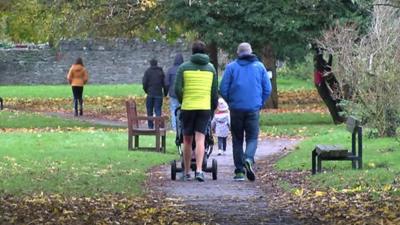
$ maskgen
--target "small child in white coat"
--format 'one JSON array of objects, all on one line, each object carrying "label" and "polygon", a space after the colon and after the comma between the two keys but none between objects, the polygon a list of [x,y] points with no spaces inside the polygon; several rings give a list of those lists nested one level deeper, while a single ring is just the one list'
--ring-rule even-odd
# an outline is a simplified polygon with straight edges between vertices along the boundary
[{"label": "small child in white coat", "polygon": [[229,136],[230,124],[230,117],[228,105],[222,98],[218,98],[218,106],[215,114],[211,124],[213,130],[218,139],[218,155],[220,155],[226,151],[227,140],[228,134]]}]

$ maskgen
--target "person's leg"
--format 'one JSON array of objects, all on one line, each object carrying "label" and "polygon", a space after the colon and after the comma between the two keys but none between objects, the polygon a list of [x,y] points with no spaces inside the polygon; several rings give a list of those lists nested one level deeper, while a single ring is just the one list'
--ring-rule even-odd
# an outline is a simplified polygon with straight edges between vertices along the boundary
[{"label": "person's leg", "polygon": [[162,111],[163,97],[159,96],[161,97],[156,96],[158,97],[154,97],[154,111],[156,116],[160,116],[162,115]]},{"label": "person's leg", "polygon": [[211,111],[209,110],[200,110],[196,111],[195,119],[195,123],[194,127],[195,135],[196,149],[195,147],[196,161],[196,179],[201,182],[204,181],[204,174],[202,170],[204,157],[205,149],[205,135],[207,132],[207,127],[211,118]]},{"label": "person's leg", "polygon": [[191,164],[192,150],[192,144],[193,136],[191,135],[187,135],[189,136],[184,135],[183,138],[184,150],[183,154],[184,164],[184,173],[183,175],[189,174]]},{"label": "person's leg", "polygon": [[233,157],[235,168],[235,173],[244,173],[243,164],[243,146],[244,130],[243,117],[243,113],[241,112],[231,111],[230,115],[231,117],[231,127],[232,141]]},{"label": "person's leg", "polygon": [[218,137],[218,155],[221,155],[222,154],[223,146],[223,137]]},{"label": "person's leg", "polygon": [[176,130],[176,119],[177,119],[175,115],[175,112],[176,110],[179,106],[179,102],[176,98],[170,97],[169,100],[170,109],[171,117],[171,128],[174,130]]},{"label": "person's leg", "polygon": [[254,157],[256,152],[258,140],[259,130],[259,111],[256,112],[248,113],[247,112],[244,121],[244,128],[246,135],[246,142],[245,159],[250,159],[253,164],[254,162]]},{"label": "person's leg", "polygon": [[205,139],[205,135],[202,133],[196,131],[195,133],[196,149],[195,147],[196,163],[196,172],[201,172],[204,158],[205,144],[204,146]]},{"label": "person's leg", "polygon": [[183,156],[184,164],[183,179],[187,178],[187,174],[188,175],[191,168],[192,147],[193,138],[194,130],[194,116],[195,114],[191,111],[186,111],[182,110],[181,112],[183,139],[183,143],[184,147]]},{"label": "person's leg", "polygon": [[79,115],[81,115],[82,117],[83,113],[83,87],[78,87],[78,91],[77,96],[78,94],[79,108]]},{"label": "person's leg", "polygon": [[222,140],[222,149],[225,153],[226,149],[227,141],[227,137],[223,137]]},{"label": "person's leg", "polygon": [[78,87],[74,86],[72,86],[73,97],[74,111],[74,115],[77,116],[78,116]]},{"label": "person's leg", "polygon": [[253,168],[254,161],[254,157],[256,152],[259,132],[259,111],[256,112],[248,113],[247,112],[244,120],[245,122],[246,144],[245,156],[244,165],[246,170],[246,174],[247,178],[251,181],[255,181],[255,174]]},{"label": "person's leg", "polygon": [[[154,102],[153,97],[149,96],[147,96],[146,100],[146,104],[147,116],[153,116],[153,114]],[[152,129],[154,125],[153,126],[153,121],[149,120],[148,121],[148,127]]]}]

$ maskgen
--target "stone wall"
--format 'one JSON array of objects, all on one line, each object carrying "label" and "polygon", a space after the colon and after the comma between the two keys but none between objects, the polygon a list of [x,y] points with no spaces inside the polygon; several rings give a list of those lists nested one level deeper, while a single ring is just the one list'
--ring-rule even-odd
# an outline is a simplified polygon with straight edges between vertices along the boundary
[{"label": "stone wall", "polygon": [[134,39],[116,39],[112,40],[85,40],[87,41],[75,40],[65,41],[61,43],[58,51],[46,47],[36,48],[29,47],[23,48],[0,49],[0,85],[9,84],[65,84],[68,70],[77,57],[82,57],[85,65],[88,70],[90,79],[90,83],[106,84],[129,83],[140,83],[145,70],[149,67],[148,60],[154,57],[158,59],[159,65],[163,67],[165,72],[172,64],[175,56],[178,52],[183,53],[185,61],[190,55],[190,50],[186,44],[182,42],[178,42],[173,45],[169,45],[156,41],[144,42]]}]

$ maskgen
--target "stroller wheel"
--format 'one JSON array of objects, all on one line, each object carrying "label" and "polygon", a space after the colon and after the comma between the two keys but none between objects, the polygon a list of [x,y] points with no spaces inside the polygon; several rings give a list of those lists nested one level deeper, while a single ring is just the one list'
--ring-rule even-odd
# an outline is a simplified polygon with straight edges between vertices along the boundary
[{"label": "stroller wheel", "polygon": [[171,180],[176,180],[177,167],[176,166],[176,160],[173,160],[171,163]]},{"label": "stroller wheel", "polygon": [[218,160],[214,159],[212,161],[212,178],[213,180],[217,180],[217,161]]}]

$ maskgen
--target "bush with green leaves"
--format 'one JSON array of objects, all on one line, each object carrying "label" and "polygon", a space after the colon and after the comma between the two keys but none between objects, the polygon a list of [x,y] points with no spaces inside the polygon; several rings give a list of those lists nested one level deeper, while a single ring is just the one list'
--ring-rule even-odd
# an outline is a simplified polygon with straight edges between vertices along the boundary
[{"label": "bush with green leaves", "polygon": [[398,93],[400,89],[400,21],[400,9],[386,5],[386,1],[377,1],[373,10],[373,20],[369,30],[365,35],[360,35],[357,27],[351,25],[338,27],[326,33],[322,43],[326,46],[333,49],[335,54],[336,62],[333,69],[338,79],[342,85],[350,102],[345,104],[345,108],[348,113],[359,116],[369,126],[376,129],[379,136],[396,136],[396,131],[400,124],[399,116],[400,110],[400,96]]}]

